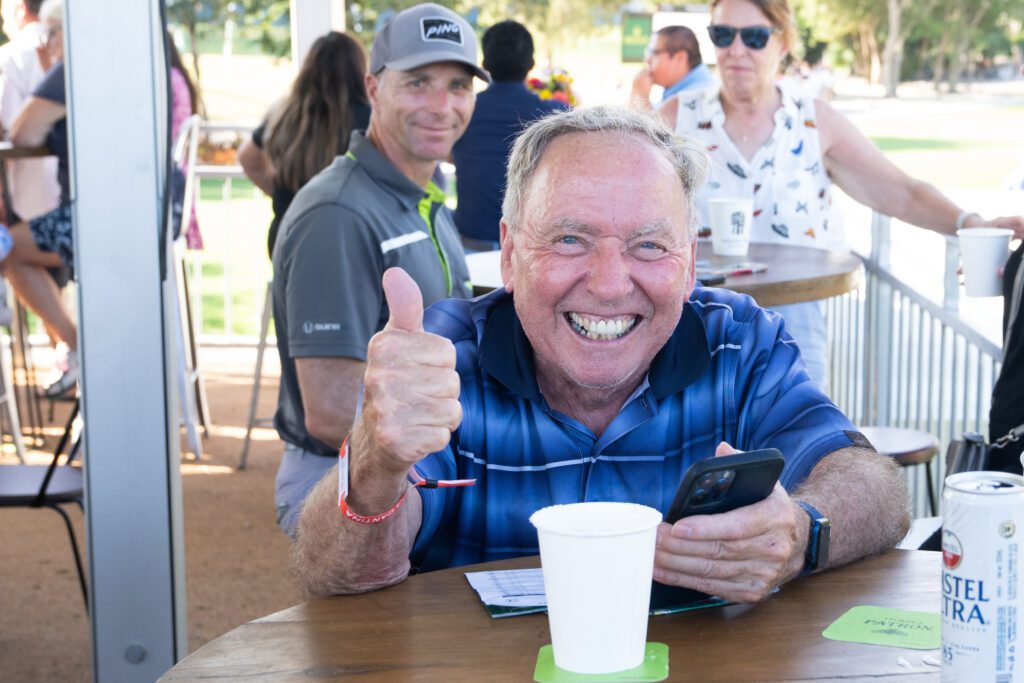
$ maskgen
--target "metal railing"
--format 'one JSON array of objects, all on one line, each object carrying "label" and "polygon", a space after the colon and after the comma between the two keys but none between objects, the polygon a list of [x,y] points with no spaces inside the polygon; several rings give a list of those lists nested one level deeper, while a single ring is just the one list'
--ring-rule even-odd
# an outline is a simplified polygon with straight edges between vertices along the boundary
[{"label": "metal railing", "polygon": [[[264,290],[272,272],[266,249],[266,232],[272,217],[269,199],[257,188],[239,191],[239,184],[250,185],[239,165],[219,165],[197,164],[193,171],[199,184],[197,213],[205,245],[204,250],[187,252],[185,259],[189,274],[191,302],[197,323],[199,341],[204,345],[233,346],[257,346],[259,325]],[[211,137],[235,137],[248,134],[253,127],[233,124],[208,124],[203,125],[203,133]],[[209,195],[210,180],[220,184],[216,200]]]},{"label": "metal railing", "polygon": [[957,244],[951,239],[946,243],[945,292],[943,305],[938,305],[893,275],[889,268],[890,218],[876,214],[873,218],[871,256],[861,256],[866,277],[859,289],[826,301],[831,346],[830,373],[830,396],[855,424],[912,428],[931,433],[940,443],[940,454],[926,467],[911,467],[905,473],[911,488],[915,514],[920,517],[927,510],[926,475],[938,484],[944,478],[946,445],[969,430],[987,434],[991,391],[1001,366],[1002,349],[961,319],[958,312]]}]

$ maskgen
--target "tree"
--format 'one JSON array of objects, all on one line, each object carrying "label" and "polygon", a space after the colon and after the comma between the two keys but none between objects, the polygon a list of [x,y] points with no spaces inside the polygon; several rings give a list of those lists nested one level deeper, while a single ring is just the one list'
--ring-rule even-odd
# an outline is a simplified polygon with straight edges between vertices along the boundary
[{"label": "tree", "polygon": [[226,6],[226,0],[167,0],[166,8],[168,23],[178,25],[185,29],[189,37],[189,47],[193,60],[193,69],[198,83],[201,77],[199,60],[198,35],[202,26],[211,23],[218,24],[222,23],[225,16]]}]

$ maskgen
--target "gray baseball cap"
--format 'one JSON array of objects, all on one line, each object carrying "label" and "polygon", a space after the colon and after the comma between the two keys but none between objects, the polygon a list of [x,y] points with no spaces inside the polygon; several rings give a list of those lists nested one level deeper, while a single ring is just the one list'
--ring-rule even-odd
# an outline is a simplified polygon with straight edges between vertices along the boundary
[{"label": "gray baseball cap", "polygon": [[411,70],[428,64],[449,61],[465,64],[483,81],[491,83],[490,75],[478,65],[476,38],[474,31],[466,20],[449,9],[434,3],[424,3],[401,11],[376,35],[371,49],[370,72],[376,74],[385,68],[401,71]]}]

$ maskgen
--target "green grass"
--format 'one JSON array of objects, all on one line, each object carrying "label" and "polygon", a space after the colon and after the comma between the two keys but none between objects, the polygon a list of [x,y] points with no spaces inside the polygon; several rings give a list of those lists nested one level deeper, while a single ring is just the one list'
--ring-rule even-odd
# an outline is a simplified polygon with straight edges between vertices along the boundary
[{"label": "green grass", "polygon": [[[200,201],[220,201],[224,199],[224,181],[214,178],[204,178],[200,180],[199,197]],[[253,183],[245,178],[231,179],[230,198],[243,200],[252,199],[256,189]]]},{"label": "green grass", "polygon": [[977,144],[970,141],[962,140],[936,139],[896,137],[884,137],[878,136],[869,138],[884,152],[923,151],[962,150],[968,149]]}]

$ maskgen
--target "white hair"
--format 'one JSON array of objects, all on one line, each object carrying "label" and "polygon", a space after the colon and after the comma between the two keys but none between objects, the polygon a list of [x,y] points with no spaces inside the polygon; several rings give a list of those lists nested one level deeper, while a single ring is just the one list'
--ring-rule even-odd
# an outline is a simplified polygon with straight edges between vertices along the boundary
[{"label": "white hair", "polygon": [[704,184],[708,165],[708,154],[693,141],[676,135],[660,120],[651,115],[616,106],[596,106],[575,109],[551,115],[540,119],[527,128],[514,144],[508,163],[507,186],[502,208],[509,231],[514,231],[520,222],[525,198],[531,179],[548,147],[556,138],[570,133],[593,132],[610,132],[637,137],[639,141],[651,144],[671,162],[683,189],[689,215],[688,228],[691,240],[696,236],[697,222],[695,195]]},{"label": "white hair", "polygon": [[55,23],[63,27],[64,23],[64,4],[63,0],[45,0],[40,7],[38,18],[45,23]]}]

